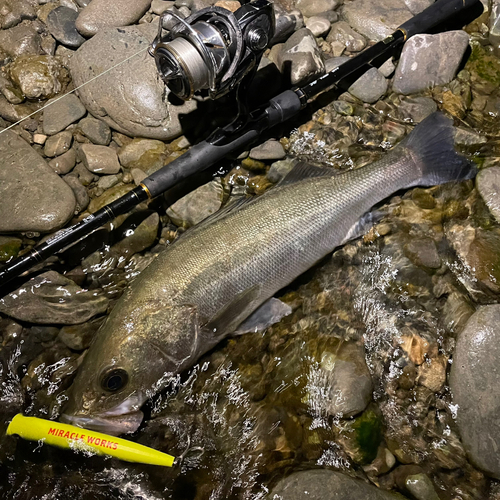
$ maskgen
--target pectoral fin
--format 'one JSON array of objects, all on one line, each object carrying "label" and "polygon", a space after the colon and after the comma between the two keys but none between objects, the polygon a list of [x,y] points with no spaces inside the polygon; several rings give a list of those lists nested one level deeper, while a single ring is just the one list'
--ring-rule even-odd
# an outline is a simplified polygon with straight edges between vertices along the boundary
[{"label": "pectoral fin", "polygon": [[235,335],[240,335],[245,333],[261,331],[278,322],[284,317],[291,314],[292,310],[291,306],[274,297],[263,303],[258,309],[257,309],[242,323],[238,327],[234,332]]}]

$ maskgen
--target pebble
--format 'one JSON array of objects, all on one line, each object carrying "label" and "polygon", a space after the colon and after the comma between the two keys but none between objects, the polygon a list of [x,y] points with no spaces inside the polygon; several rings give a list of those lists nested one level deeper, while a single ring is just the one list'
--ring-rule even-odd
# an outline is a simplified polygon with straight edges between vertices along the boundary
[{"label": "pebble", "polygon": [[412,238],[411,241],[404,246],[405,255],[417,266],[432,269],[437,269],[441,267],[441,260],[435,242],[430,238]]},{"label": "pebble", "polygon": [[89,206],[90,200],[87,190],[81,181],[77,173],[73,172],[63,177],[64,182],[71,188],[74,194],[76,200],[75,213],[79,213],[86,209]]},{"label": "pebble", "polygon": [[83,117],[86,113],[86,109],[76,95],[70,94],[55,102],[55,100],[48,101],[49,106],[43,111],[43,132],[47,135],[53,135],[63,130],[71,124]]},{"label": "pebble", "polygon": [[115,174],[119,172],[121,167],[115,150],[109,147],[105,146],[89,144],[83,144],[80,149],[85,167],[92,173],[103,174]]},{"label": "pebble", "polygon": [[352,28],[372,41],[381,41],[392,33],[402,24],[414,16],[401,0],[378,0],[375,2],[372,0],[358,0],[345,3],[342,9],[342,17]]},{"label": "pebble", "polygon": [[328,33],[331,27],[330,21],[324,17],[317,16],[313,16],[305,20],[305,24],[306,28],[310,30],[312,34],[316,37],[322,37]]},{"label": "pebble", "polygon": [[287,155],[282,145],[279,141],[273,140],[269,140],[264,143],[256,147],[252,148],[249,154],[250,158],[257,160],[277,160],[282,159]]},{"label": "pebble", "polygon": [[404,0],[404,2],[410,12],[414,15],[418,14],[430,6],[436,1],[434,0]]},{"label": "pebble", "polygon": [[426,34],[421,34],[411,37],[405,44],[397,67],[393,85],[394,91],[403,94],[417,93],[437,85],[442,85],[448,83],[454,78],[469,42],[469,36],[465,31],[457,30],[434,35]]},{"label": "pebble", "polygon": [[165,11],[174,6],[175,2],[176,1],[162,0],[153,0],[151,4],[151,11],[155,14],[160,15]]},{"label": "pebble", "polygon": [[0,220],[0,232],[20,232],[25,231],[50,232],[63,226],[73,215],[75,206],[75,198],[71,190],[48,165],[44,159],[28,144],[14,132],[10,130],[0,134],[0,213],[5,214]]},{"label": "pebble", "polygon": [[82,134],[88,138],[94,144],[107,146],[111,141],[111,130],[106,123],[91,116],[87,116],[78,123],[78,127]]},{"label": "pebble", "polygon": [[292,474],[279,481],[268,496],[268,500],[312,500],[324,500],[328,499],[343,500],[404,500],[405,497],[398,494],[387,492],[358,479],[354,479],[339,472],[323,469],[315,469],[292,473]]},{"label": "pebble", "polygon": [[238,1],[234,0],[219,0],[213,5],[215,6],[224,8],[232,12],[234,12],[240,8],[242,4]]},{"label": "pebble", "polygon": [[101,177],[100,178],[97,184],[98,187],[104,190],[106,190],[114,186],[120,182],[121,180],[121,176],[119,175],[105,175]]},{"label": "pebble", "polygon": [[176,225],[182,227],[189,227],[197,224],[221,208],[223,192],[222,185],[220,178],[217,178],[212,181],[198,188],[179,200],[167,209],[167,214]]},{"label": "pebble", "polygon": [[87,37],[91,37],[97,33],[102,28],[127,26],[138,21],[149,8],[151,4],[151,0],[136,0],[132,2],[129,0],[94,0],[81,11],[76,20],[76,27],[81,34]]},{"label": "pebble", "polygon": [[15,58],[24,55],[42,55],[41,37],[33,26],[24,23],[8,30],[0,31],[0,49],[4,52],[11,58]]},{"label": "pebble", "polygon": [[310,17],[317,16],[330,11],[333,11],[339,4],[338,0],[296,0],[295,7],[306,17]]},{"label": "pebble", "polygon": [[[168,140],[180,135],[182,129],[178,115],[186,115],[195,110],[197,101],[192,100],[179,105],[170,104],[163,82],[158,76],[154,59],[145,51],[110,72],[100,77],[79,90],[79,97],[90,112],[107,123],[110,127],[130,136]],[[102,30],[79,48],[70,60],[70,69],[75,87],[79,86],[115,65],[118,60],[122,60],[147,47],[156,35],[157,26],[147,24],[123,28]],[[115,82],[121,82],[118,87]]]},{"label": "pebble", "polygon": [[383,76],[387,78],[391,76],[394,72],[396,68],[392,58],[390,58],[384,62],[378,69]]},{"label": "pebble", "polygon": [[36,0],[30,0],[24,1],[16,0],[3,0],[1,5],[0,14],[0,25],[3,30],[16,26],[23,20],[32,20],[36,18]]},{"label": "pebble", "polygon": [[148,177],[146,173],[142,170],[138,168],[131,168],[130,173],[135,184],[138,185],[147,177]]},{"label": "pebble", "polygon": [[490,167],[478,172],[476,179],[476,186],[481,196],[491,213],[500,224],[500,167]]},{"label": "pebble", "polygon": [[52,10],[47,17],[46,24],[49,31],[55,39],[65,46],[72,48],[77,48],[85,42],[85,38],[80,35],[76,28],[75,23],[79,13],[69,7],[61,6]]},{"label": "pebble", "polygon": [[34,133],[36,134],[33,135],[33,142],[36,144],[40,145],[44,145],[47,139],[47,135]]},{"label": "pebble", "polygon": [[326,39],[332,46],[334,56],[340,56],[344,50],[351,52],[358,52],[364,49],[366,45],[366,39],[350,27],[349,24],[344,21],[340,21],[332,24],[331,29]]},{"label": "pebble", "polygon": [[387,92],[388,82],[384,76],[380,72],[377,68],[371,68],[352,85],[350,86],[348,90],[350,94],[367,103],[373,103],[377,101]]},{"label": "pebble", "polygon": [[281,72],[286,72],[292,85],[303,84],[316,78],[325,73],[325,66],[323,61],[322,54],[312,33],[306,28],[302,28],[291,35],[284,45],[278,56],[278,66]]},{"label": "pebble", "polygon": [[14,60],[10,68],[10,75],[13,81],[20,89],[26,98],[31,99],[49,98],[59,93],[67,82],[67,73],[58,60],[52,56],[42,55],[21,56]]},{"label": "pebble", "polygon": [[22,245],[22,240],[18,238],[9,236],[0,236],[0,262],[7,262],[12,258],[16,257]]},{"label": "pebble", "polygon": [[158,233],[158,229],[160,221],[158,213],[154,212],[139,224],[135,229],[127,230],[126,232],[126,236],[114,245],[113,245],[111,250],[122,257],[127,258],[152,246],[156,240]]},{"label": "pebble", "polygon": [[49,161],[49,166],[53,169],[56,174],[60,175],[64,175],[69,173],[74,167],[76,163],[76,153],[75,149],[71,149],[60,156]]},{"label": "pebble", "polygon": [[52,157],[59,156],[66,152],[70,149],[73,138],[72,132],[68,131],[63,131],[53,136],[49,137],[45,143],[44,152],[45,156]]},{"label": "pebble", "polygon": [[118,150],[118,156],[122,165],[127,168],[134,169],[140,169],[149,175],[163,166],[168,147],[161,141],[148,139],[137,138],[125,145]]},{"label": "pebble", "polygon": [[20,288],[0,299],[0,311],[8,316],[21,321],[25,321],[36,324],[75,324],[82,323],[107,310],[108,299],[94,291],[84,290],[73,282],[55,271],[48,271],[33,278]]},{"label": "pebble", "polygon": [[500,410],[500,378],[498,366],[498,360],[500,356],[500,305],[496,304],[479,308],[472,316],[459,336],[454,355],[450,378],[450,386],[453,396],[453,401],[457,408],[457,422],[462,442],[471,462],[492,477],[500,480],[500,427],[498,417]]},{"label": "pebble", "polygon": [[437,111],[437,105],[434,100],[428,97],[416,96],[418,97],[403,97],[397,109],[398,114],[402,120],[410,120],[415,123],[419,123],[425,119],[428,116]]},{"label": "pebble", "polygon": [[295,160],[289,159],[287,160],[277,161],[272,164],[267,174],[267,177],[270,182],[275,183],[279,182],[282,178],[286,176],[293,168],[296,162]]}]

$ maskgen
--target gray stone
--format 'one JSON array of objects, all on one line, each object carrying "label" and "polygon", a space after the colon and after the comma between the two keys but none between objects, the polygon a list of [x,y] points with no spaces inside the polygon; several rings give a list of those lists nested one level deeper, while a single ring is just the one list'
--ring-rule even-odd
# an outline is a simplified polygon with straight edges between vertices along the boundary
[{"label": "gray stone", "polygon": [[410,475],[406,477],[405,482],[405,486],[409,493],[417,500],[440,500],[440,499],[436,492],[433,484],[430,478],[426,474],[420,473],[418,474]]},{"label": "gray stone", "polygon": [[106,190],[114,186],[120,182],[121,180],[121,176],[119,175],[105,175],[100,178],[97,184],[98,187],[104,190]]},{"label": "gray stone", "polygon": [[377,68],[371,68],[352,85],[348,89],[349,93],[366,103],[373,103],[380,99],[386,92],[388,87],[388,83],[385,77],[381,74]]},{"label": "gray stone", "polygon": [[41,42],[41,38],[34,27],[24,23],[8,30],[0,31],[0,49],[12,58],[22,55],[38,55],[42,54]]},{"label": "gray stone", "polygon": [[18,0],[2,0],[0,12],[0,27],[3,29],[7,29],[17,25],[23,20],[31,20],[36,18],[36,10],[37,4],[36,0],[26,0],[22,1]]},{"label": "gray stone", "polygon": [[305,24],[306,28],[310,30],[312,34],[316,37],[321,37],[327,34],[331,28],[331,24],[329,20],[324,17],[314,16],[306,19]]},{"label": "gray stone", "polygon": [[83,162],[85,166],[90,172],[100,174],[117,174],[120,170],[120,165],[116,151],[110,147],[90,144],[83,144],[80,149],[83,158]]},{"label": "gray stone", "polygon": [[404,247],[405,253],[410,260],[417,266],[432,269],[438,269],[441,265],[441,260],[434,241],[429,238],[412,238]]},{"label": "gray stone", "polygon": [[387,78],[391,76],[394,72],[396,68],[392,58],[390,58],[387,60],[378,68],[380,72],[383,76]]},{"label": "gray stone", "polygon": [[455,127],[455,144],[460,146],[471,147],[476,148],[488,142],[488,138],[472,129],[462,127]]},{"label": "gray stone", "polygon": [[414,15],[415,15],[421,12],[430,6],[436,1],[434,0],[404,0],[404,2],[410,12]]},{"label": "gray stone", "polygon": [[394,91],[404,94],[417,93],[437,85],[442,85],[448,83],[454,78],[469,42],[469,37],[466,32],[458,30],[433,35],[425,34],[412,36],[405,44],[395,74],[393,86]]},{"label": "gray stone", "polygon": [[340,21],[331,25],[331,29],[326,39],[332,46],[335,56],[340,55],[345,49],[349,52],[357,52],[363,50],[366,45],[366,39],[361,35],[355,31],[344,21]]},{"label": "gray stone", "polygon": [[0,220],[0,232],[20,232],[25,231],[50,232],[63,226],[73,215],[75,206],[75,198],[71,190],[47,164],[45,160],[28,144],[15,133],[9,130],[0,134],[0,213],[4,214]]},{"label": "gray stone", "polygon": [[132,2],[129,0],[93,0],[90,4],[81,11],[76,21],[76,27],[81,34],[87,37],[93,36],[102,28],[127,26],[138,21],[149,8],[151,4],[151,0],[136,0]]},{"label": "gray stone", "polygon": [[297,0],[295,7],[306,17],[317,16],[327,12],[335,9],[339,4],[338,0]]},{"label": "gray stone", "polygon": [[76,29],[75,22],[79,14],[74,10],[67,7],[61,6],[52,10],[49,14],[46,21],[47,27],[54,38],[67,47],[76,48],[83,44],[85,40]]},{"label": "gray stone", "polygon": [[49,166],[53,169],[56,174],[60,175],[64,175],[69,173],[74,167],[76,163],[76,153],[75,149],[71,149],[60,156],[49,161]]},{"label": "gray stone", "polygon": [[278,66],[282,72],[288,75],[292,85],[303,84],[316,78],[325,72],[325,67],[321,52],[312,33],[306,28],[302,28],[294,33],[286,42],[278,56]]},{"label": "gray stone", "polygon": [[64,131],[48,138],[45,143],[44,152],[45,156],[52,157],[59,156],[66,152],[70,149],[73,137],[72,133],[69,131]]},{"label": "gray stone", "polygon": [[434,100],[428,97],[422,97],[419,96],[415,97],[403,97],[397,110],[399,117],[404,120],[410,120],[415,123],[419,123],[431,114],[437,111],[437,105]]},{"label": "gray stone", "polygon": [[413,16],[406,6],[403,0],[379,0],[375,2],[372,0],[355,0],[346,3],[342,9],[342,17],[347,21],[350,26],[370,40],[375,41],[381,41],[392,33],[402,24]]},{"label": "gray stone", "polygon": [[479,172],[476,178],[476,185],[479,192],[485,203],[496,220],[500,223],[500,167],[489,167]]},{"label": "gray stone", "polygon": [[76,351],[87,349],[92,341],[95,334],[104,321],[104,317],[100,318],[97,318],[82,324],[65,326],[59,331],[58,339],[62,342],[69,348]]},{"label": "gray stone", "polygon": [[119,149],[118,154],[121,164],[127,168],[139,168],[149,175],[163,166],[167,151],[166,145],[162,142],[157,140],[137,138]]},{"label": "gray stone", "polygon": [[153,0],[151,4],[151,11],[155,14],[160,15],[165,11],[171,7],[173,7],[175,3],[174,1],[166,0]]},{"label": "gray stone", "polygon": [[251,159],[260,160],[277,160],[282,159],[287,155],[281,143],[275,140],[269,140],[264,143],[256,147],[252,148],[249,155]]},{"label": "gray stone", "polygon": [[287,160],[277,161],[272,164],[267,174],[268,180],[273,183],[277,183],[291,171],[297,161],[289,159]]},{"label": "gray stone", "polygon": [[340,56],[338,57],[334,57],[326,60],[325,64],[325,68],[326,72],[330,72],[331,71],[350,59],[349,57],[345,56]]},{"label": "gray stone", "polygon": [[294,473],[280,480],[267,497],[268,500],[381,500],[402,500],[406,497],[379,489],[372,485],[358,479],[354,479],[339,472],[324,469],[308,470]]},{"label": "gray stone", "polygon": [[500,479],[500,421],[498,417],[500,413],[500,372],[498,366],[500,355],[500,305],[496,304],[479,308],[472,316],[459,336],[454,354],[450,377],[450,386],[453,396],[453,401],[457,406],[457,422],[462,442],[471,462],[490,476]]},{"label": "gray stone", "polygon": [[80,101],[77,96],[73,94],[70,94],[54,103],[55,100],[49,101],[47,104],[54,102],[43,111],[43,130],[46,135],[53,135],[63,130],[68,126],[83,117],[86,113],[86,109]]},{"label": "gray stone", "polygon": [[81,181],[77,173],[73,172],[63,177],[64,182],[71,188],[74,194],[76,201],[75,213],[79,213],[86,209],[90,203],[90,199],[87,190]]},{"label": "gray stone", "polygon": [[126,232],[127,235],[121,240],[111,247],[112,251],[123,257],[127,258],[152,246],[157,238],[159,222],[160,222],[158,213],[155,212],[141,222],[137,228]]},{"label": "gray stone", "polygon": [[10,80],[6,76],[0,75],[0,91],[8,101],[12,104],[20,104],[25,100],[24,96],[20,90],[16,88]]},{"label": "gray stone", "polygon": [[221,180],[217,178],[212,181],[198,188],[179,200],[167,209],[167,214],[176,225],[184,227],[190,227],[200,222],[221,208],[223,192]]},{"label": "gray stone", "polygon": [[62,324],[71,325],[85,322],[93,317],[106,311],[108,304],[108,299],[94,290],[84,290],[72,281],[54,271],[49,271],[33,278],[26,283],[22,287],[0,299],[0,311],[8,316],[19,320],[37,324]]},{"label": "gray stone", "polygon": [[179,119],[179,114],[187,114],[196,109],[196,101],[192,100],[177,106],[170,103],[164,84],[158,75],[154,60],[145,50],[156,35],[157,27],[148,24],[138,26],[103,30],[80,47],[72,57],[70,63],[71,72],[75,86],[82,84],[142,49],[145,51],[80,89],[79,96],[89,111],[95,116],[103,120],[111,127],[127,135],[167,140],[180,135],[182,129]]},{"label": "gray stone", "polygon": [[91,116],[87,116],[89,117],[84,118],[79,122],[78,127],[84,136],[86,136],[89,140],[95,144],[107,146],[111,141],[111,131],[108,125],[103,121],[95,118]]}]

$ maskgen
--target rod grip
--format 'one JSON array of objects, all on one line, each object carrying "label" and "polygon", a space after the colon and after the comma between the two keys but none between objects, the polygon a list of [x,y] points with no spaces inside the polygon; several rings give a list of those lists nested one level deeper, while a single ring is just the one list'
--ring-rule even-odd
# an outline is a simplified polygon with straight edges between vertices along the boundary
[{"label": "rod grip", "polygon": [[439,0],[423,11],[401,25],[399,29],[403,31],[408,38],[418,33],[422,33],[430,30],[441,23],[447,20],[461,11],[471,8],[481,3],[481,0]]}]

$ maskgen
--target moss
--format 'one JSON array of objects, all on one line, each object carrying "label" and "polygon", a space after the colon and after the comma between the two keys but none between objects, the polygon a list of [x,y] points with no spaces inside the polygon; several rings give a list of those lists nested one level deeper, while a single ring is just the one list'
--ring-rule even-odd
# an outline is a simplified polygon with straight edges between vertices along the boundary
[{"label": "moss", "polygon": [[6,237],[0,236],[0,262],[6,262],[13,258],[17,256],[19,251],[21,247],[22,242],[19,238]]},{"label": "moss", "polygon": [[372,461],[376,458],[378,448],[382,438],[382,423],[379,415],[369,408],[359,417],[353,423],[352,427],[355,432],[355,441],[359,449],[363,463],[368,463]]},{"label": "moss", "polygon": [[500,60],[492,55],[487,54],[484,48],[478,44],[473,44],[472,52],[466,67],[467,70],[478,75],[482,79],[487,81],[497,86],[500,86]]}]

